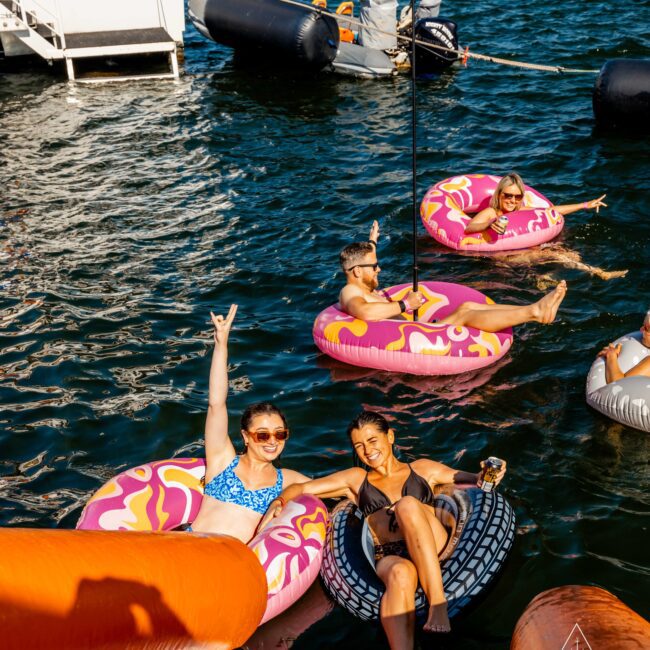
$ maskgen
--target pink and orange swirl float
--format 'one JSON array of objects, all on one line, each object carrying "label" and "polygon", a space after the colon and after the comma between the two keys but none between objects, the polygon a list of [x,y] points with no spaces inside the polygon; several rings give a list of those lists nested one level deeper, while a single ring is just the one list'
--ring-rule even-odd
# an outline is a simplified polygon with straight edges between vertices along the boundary
[{"label": "pink and orange swirl float", "polygon": [[[493,305],[493,301],[475,289],[456,284],[441,282],[421,282],[418,289],[426,300],[419,312],[419,322],[413,322],[412,315],[405,314],[409,320],[391,319],[370,322],[357,319],[342,311],[338,305],[330,306],[318,315],[313,326],[314,341],[321,351],[336,359],[355,365],[383,370],[421,375],[449,375],[475,370],[495,362],[504,356],[512,344],[513,336],[511,328],[492,333],[472,328],[435,323],[465,302],[476,302]],[[412,288],[409,283],[387,288],[384,293],[394,301],[403,299]]]},{"label": "pink and orange swirl float", "polygon": [[471,218],[470,214],[477,213],[486,208],[500,180],[497,176],[478,174],[459,175],[439,182],[428,190],[421,203],[420,214],[425,228],[434,239],[446,246],[456,250],[482,252],[513,250],[531,247],[549,241],[558,235],[564,226],[565,219],[542,194],[526,185],[521,209],[508,214],[509,222],[506,232],[501,235],[489,228],[482,232],[465,234],[465,229]]}]

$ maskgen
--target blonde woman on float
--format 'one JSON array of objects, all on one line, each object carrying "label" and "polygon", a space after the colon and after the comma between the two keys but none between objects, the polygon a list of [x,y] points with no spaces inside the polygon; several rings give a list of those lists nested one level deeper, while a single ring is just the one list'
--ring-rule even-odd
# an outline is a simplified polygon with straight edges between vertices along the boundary
[{"label": "blonde woman on float", "polygon": [[[503,234],[508,226],[498,223],[499,217],[522,209],[522,203],[525,191],[524,182],[518,174],[511,172],[503,177],[498,184],[488,206],[475,215],[466,226],[465,233],[469,234],[484,231],[490,228],[499,234]],[[545,263],[559,263],[566,267],[584,271],[605,280],[624,277],[628,271],[608,271],[584,263],[578,253],[567,249],[560,244],[551,242],[525,251],[499,252],[494,255],[516,264]],[[565,216],[583,209],[599,211],[600,207],[608,207],[603,201],[606,195],[602,194],[599,198],[583,202],[563,205],[554,205],[553,208]]]}]

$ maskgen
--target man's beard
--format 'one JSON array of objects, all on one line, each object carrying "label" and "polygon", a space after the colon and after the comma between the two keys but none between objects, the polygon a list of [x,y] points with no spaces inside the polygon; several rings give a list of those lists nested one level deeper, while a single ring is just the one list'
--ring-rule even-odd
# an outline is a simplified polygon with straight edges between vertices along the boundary
[{"label": "man's beard", "polygon": [[373,278],[367,281],[366,284],[367,289],[371,292],[378,288],[378,279],[377,277],[373,277]]}]

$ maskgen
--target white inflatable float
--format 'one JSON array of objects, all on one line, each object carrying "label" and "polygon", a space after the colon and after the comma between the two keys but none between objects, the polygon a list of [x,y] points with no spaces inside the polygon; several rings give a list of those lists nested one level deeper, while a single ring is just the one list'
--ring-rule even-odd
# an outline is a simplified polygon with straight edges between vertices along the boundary
[{"label": "white inflatable float", "polygon": [[[631,427],[650,432],[650,377],[638,375],[624,378],[610,383],[606,383],[605,360],[600,356],[593,363],[587,377],[586,392],[587,403],[595,409],[614,420]],[[650,349],[641,343],[641,332],[637,331],[625,335],[614,341],[614,345],[622,344],[619,360],[620,369],[625,373],[635,366],[643,359],[650,356]]]}]

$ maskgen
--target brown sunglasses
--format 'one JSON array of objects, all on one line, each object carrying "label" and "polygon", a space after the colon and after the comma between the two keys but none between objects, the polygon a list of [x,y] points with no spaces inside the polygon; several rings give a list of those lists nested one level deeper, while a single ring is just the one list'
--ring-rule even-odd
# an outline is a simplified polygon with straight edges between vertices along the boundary
[{"label": "brown sunglasses", "polygon": [[255,431],[246,431],[256,443],[263,442],[261,443],[267,442],[273,437],[276,441],[281,442],[286,441],[289,436],[289,430],[285,428],[286,429],[278,429],[272,432],[268,430],[263,429]]}]

